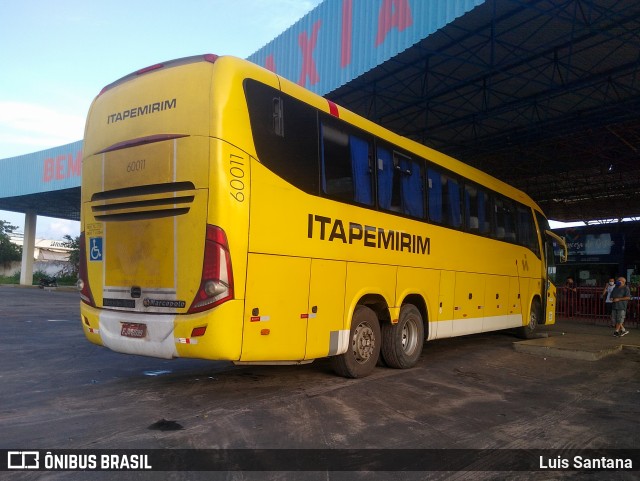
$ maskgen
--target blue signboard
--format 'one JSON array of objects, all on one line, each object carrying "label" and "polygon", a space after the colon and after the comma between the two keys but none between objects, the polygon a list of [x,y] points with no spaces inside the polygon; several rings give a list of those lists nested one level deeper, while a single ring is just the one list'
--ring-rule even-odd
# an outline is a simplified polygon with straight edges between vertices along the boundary
[{"label": "blue signboard", "polygon": [[89,248],[89,257],[90,261],[103,261],[103,237],[92,237],[88,240],[90,241]]}]

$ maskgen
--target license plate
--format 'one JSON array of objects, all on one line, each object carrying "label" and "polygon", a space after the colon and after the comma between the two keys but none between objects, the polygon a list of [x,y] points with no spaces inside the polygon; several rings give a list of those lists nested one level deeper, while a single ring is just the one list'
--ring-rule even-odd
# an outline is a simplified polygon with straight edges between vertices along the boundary
[{"label": "license plate", "polygon": [[136,323],[123,323],[121,330],[121,336],[129,337],[134,338],[142,338],[146,336],[147,328],[146,324]]}]

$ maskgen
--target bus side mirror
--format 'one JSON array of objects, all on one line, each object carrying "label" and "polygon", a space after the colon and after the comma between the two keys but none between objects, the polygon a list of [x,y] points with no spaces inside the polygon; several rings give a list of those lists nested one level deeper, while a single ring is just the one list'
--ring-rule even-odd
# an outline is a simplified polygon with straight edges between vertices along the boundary
[{"label": "bus side mirror", "polygon": [[563,263],[567,262],[568,258],[568,250],[567,245],[564,239],[553,232],[549,230],[545,230],[545,234],[549,236],[555,240],[559,244],[562,249],[560,256],[560,262]]}]

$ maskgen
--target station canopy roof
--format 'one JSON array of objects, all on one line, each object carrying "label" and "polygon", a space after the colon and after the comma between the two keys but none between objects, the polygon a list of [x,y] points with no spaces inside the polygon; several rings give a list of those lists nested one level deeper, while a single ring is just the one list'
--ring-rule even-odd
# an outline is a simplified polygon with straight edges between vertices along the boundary
[{"label": "station canopy roof", "polygon": [[[307,87],[345,107],[392,130],[477,167],[527,192],[543,209],[550,219],[569,221],[640,217],[640,2],[633,0],[386,0],[371,3],[349,0],[327,0],[249,59]],[[38,214],[79,220],[79,189],[78,152],[81,142],[20,158],[0,160],[0,209],[19,211],[35,210]],[[24,175],[32,170],[26,162],[35,162],[33,182],[21,183],[6,173],[12,170]],[[316,62],[322,80],[312,80]],[[387,34],[384,40],[376,39],[376,30]]]}]

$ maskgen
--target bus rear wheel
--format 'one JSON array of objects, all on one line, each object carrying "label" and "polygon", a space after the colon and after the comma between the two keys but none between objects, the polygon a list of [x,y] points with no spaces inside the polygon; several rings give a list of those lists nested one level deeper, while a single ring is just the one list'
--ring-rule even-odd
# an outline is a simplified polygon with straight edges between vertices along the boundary
[{"label": "bus rear wheel", "polygon": [[414,305],[406,304],[401,307],[398,323],[394,325],[387,323],[382,326],[382,356],[385,362],[389,367],[401,369],[405,369],[413,367],[418,361],[420,357],[424,343],[424,323],[419,310]]},{"label": "bus rear wheel", "polygon": [[535,333],[540,320],[541,320],[542,312],[541,308],[540,303],[536,298],[532,303],[529,317],[529,321],[527,325],[518,328],[517,333],[518,337],[525,339],[530,339],[535,337]]},{"label": "bus rear wheel", "polygon": [[353,315],[349,337],[349,343],[348,350],[343,354],[332,357],[332,363],[334,371],[339,375],[350,378],[360,378],[369,375],[375,367],[380,354],[381,337],[380,326],[375,312],[371,309],[365,306],[357,306]]}]

